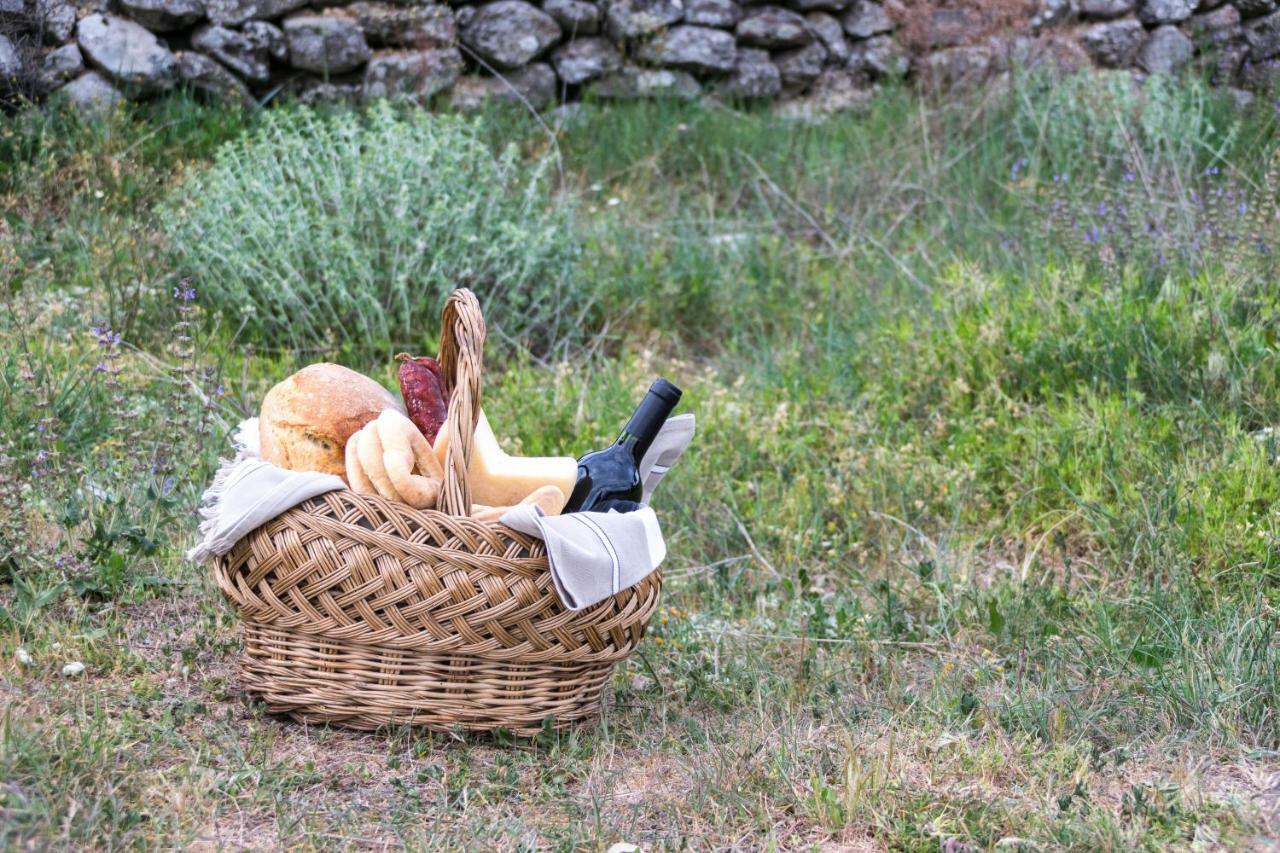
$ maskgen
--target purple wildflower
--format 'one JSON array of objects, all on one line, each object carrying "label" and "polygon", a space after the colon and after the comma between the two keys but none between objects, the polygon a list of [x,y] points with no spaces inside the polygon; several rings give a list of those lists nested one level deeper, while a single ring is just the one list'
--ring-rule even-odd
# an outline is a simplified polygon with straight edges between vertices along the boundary
[{"label": "purple wildflower", "polygon": [[91,326],[91,331],[95,336],[99,345],[109,348],[117,346],[121,343],[122,337],[120,333],[113,331],[109,326]]}]

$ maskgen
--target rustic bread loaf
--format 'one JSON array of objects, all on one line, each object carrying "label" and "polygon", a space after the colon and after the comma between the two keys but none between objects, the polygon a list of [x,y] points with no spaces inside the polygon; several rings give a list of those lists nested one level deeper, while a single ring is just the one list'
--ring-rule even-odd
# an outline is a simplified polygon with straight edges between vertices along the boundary
[{"label": "rustic bread loaf", "polygon": [[259,423],[261,459],[289,470],[325,472],[345,476],[345,449],[349,437],[385,410],[393,409],[403,414],[404,408],[392,393],[373,380],[347,368],[332,363],[317,363],[304,368],[273,387],[264,398]]}]

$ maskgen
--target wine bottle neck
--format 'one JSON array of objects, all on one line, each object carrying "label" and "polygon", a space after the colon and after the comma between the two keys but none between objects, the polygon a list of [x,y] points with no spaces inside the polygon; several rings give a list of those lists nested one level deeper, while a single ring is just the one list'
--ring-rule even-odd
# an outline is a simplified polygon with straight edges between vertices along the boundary
[{"label": "wine bottle neck", "polygon": [[638,465],[680,398],[680,391],[664,380],[659,380],[648,392],[627,423],[617,441],[618,445],[628,447]]}]

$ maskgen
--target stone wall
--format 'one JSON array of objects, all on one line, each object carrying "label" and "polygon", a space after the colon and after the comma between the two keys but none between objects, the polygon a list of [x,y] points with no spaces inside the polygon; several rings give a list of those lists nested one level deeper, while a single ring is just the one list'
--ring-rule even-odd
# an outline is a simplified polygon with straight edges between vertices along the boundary
[{"label": "stone wall", "polygon": [[589,95],[600,99],[709,96],[729,101],[769,101],[798,114],[829,112],[860,105],[879,81],[902,76],[932,88],[976,87],[1014,66],[1049,65],[1064,72],[1090,66],[1133,69],[1137,74],[1171,73],[1193,63],[1207,66],[1220,85],[1264,89],[1280,78],[1280,0],[1046,0],[952,3],[899,0],[779,0],[774,3],[728,0],[501,0],[487,3],[437,3],[415,0],[0,0],[0,77],[38,97],[59,93],[81,107],[93,108],[125,98],[148,98],[183,85],[213,97],[259,103],[290,94],[309,102],[395,96],[471,110],[492,99],[520,102],[539,108]]}]

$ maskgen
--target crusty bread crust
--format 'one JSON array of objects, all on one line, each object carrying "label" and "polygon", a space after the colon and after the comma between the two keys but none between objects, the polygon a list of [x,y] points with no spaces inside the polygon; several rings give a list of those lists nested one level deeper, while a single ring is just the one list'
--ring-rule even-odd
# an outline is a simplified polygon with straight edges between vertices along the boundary
[{"label": "crusty bread crust", "polygon": [[350,436],[387,409],[395,409],[403,413],[405,409],[395,395],[373,380],[347,368],[332,363],[317,363],[304,368],[273,387],[264,398],[259,422],[261,455],[263,460],[290,470],[317,471],[345,477],[345,446]]}]

